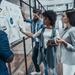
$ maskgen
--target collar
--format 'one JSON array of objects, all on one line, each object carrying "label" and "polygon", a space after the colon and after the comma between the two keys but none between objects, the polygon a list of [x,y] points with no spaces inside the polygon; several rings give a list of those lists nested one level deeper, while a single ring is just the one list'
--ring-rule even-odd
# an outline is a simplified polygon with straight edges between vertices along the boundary
[{"label": "collar", "polygon": [[71,26],[69,23],[65,28],[64,26],[64,30],[66,30],[72,27]]}]

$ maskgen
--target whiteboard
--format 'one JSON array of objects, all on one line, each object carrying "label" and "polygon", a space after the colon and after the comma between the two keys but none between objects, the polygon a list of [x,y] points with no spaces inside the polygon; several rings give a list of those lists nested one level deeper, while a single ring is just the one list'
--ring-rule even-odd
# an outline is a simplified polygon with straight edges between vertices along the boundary
[{"label": "whiteboard", "polygon": [[24,36],[19,30],[19,25],[22,29],[23,28],[24,31],[25,29],[24,30],[25,27],[22,15],[20,9],[20,7],[19,6],[14,4],[7,1],[3,1],[1,4],[2,11],[0,13],[0,29],[5,31],[8,35],[9,41],[11,43],[23,37]]}]

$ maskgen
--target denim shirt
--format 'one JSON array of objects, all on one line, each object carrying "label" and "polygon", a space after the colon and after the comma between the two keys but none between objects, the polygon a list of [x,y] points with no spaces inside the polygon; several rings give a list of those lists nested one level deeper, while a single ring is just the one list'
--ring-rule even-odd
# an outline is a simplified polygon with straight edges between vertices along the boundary
[{"label": "denim shirt", "polygon": [[7,34],[3,31],[0,30],[0,75],[9,75],[8,70],[6,64],[8,58],[12,55],[13,55],[12,51],[10,50],[9,43],[7,36]]},{"label": "denim shirt", "polygon": [[23,21],[30,23],[32,26],[32,33],[35,33],[35,28],[37,24],[38,27],[36,29],[37,31],[43,27],[43,21],[42,20],[38,20],[35,24],[34,21],[31,19],[27,19]]},{"label": "denim shirt", "polygon": [[[44,25],[42,20],[39,19],[35,24],[34,21],[32,19],[28,19],[23,21],[30,23],[32,26],[31,27],[32,31],[30,32],[35,33],[38,31],[42,28],[43,28]],[[39,35],[39,36],[35,38],[34,40],[33,38],[33,43],[34,41],[36,45],[38,45],[38,42],[40,45],[41,39],[41,35]],[[37,42],[36,38],[39,40]],[[37,27],[36,28],[36,26],[37,26]],[[37,47],[38,47],[39,46],[37,46]]]}]

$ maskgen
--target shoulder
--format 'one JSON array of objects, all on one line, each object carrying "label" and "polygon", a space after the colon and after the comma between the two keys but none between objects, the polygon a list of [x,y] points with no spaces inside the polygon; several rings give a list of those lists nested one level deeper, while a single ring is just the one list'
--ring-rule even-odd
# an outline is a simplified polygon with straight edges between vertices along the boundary
[{"label": "shoulder", "polygon": [[71,27],[69,31],[69,33],[72,37],[72,35],[75,36],[75,27]]},{"label": "shoulder", "polygon": [[4,31],[0,30],[0,40],[3,39],[4,39],[8,36],[7,35]]},{"label": "shoulder", "polygon": [[0,30],[0,36],[3,35],[7,35],[4,31]]},{"label": "shoulder", "polygon": [[75,27],[71,27],[71,31],[75,31]]},{"label": "shoulder", "polygon": [[70,34],[72,32],[75,32],[75,27],[71,27],[69,30]]}]

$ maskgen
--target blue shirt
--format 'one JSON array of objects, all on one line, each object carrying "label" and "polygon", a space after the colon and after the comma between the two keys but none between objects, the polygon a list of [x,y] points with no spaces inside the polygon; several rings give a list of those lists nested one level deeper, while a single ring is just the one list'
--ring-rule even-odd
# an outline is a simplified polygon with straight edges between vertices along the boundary
[{"label": "blue shirt", "polygon": [[7,36],[7,34],[3,31],[0,30],[0,75],[9,75],[8,70],[6,64],[8,58],[12,55],[13,55],[12,51],[10,50],[9,43]]},{"label": "blue shirt", "polygon": [[[23,20],[31,24],[32,26],[31,27],[32,31],[30,32],[35,33],[38,31],[42,28],[43,28],[44,25],[42,20],[39,19],[36,23],[31,19],[25,19],[27,20]],[[38,41],[40,46],[41,41],[39,40],[41,40],[41,36],[40,35],[34,39],[33,38],[33,42],[35,42],[35,44],[38,48]]]},{"label": "blue shirt", "polygon": [[39,19],[36,23],[31,19],[27,19],[23,21],[30,23],[32,26],[32,33],[34,33],[40,29],[43,28],[43,21]]}]

